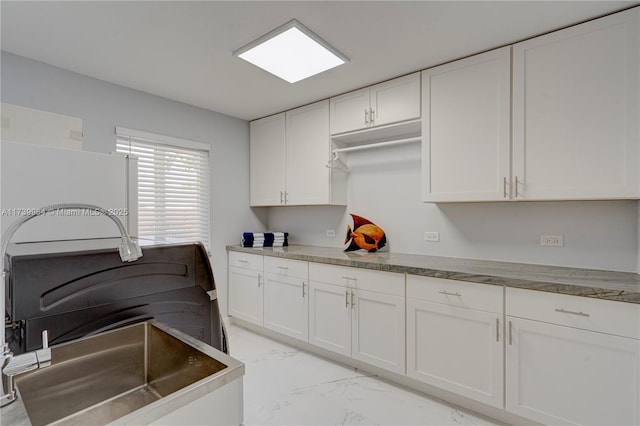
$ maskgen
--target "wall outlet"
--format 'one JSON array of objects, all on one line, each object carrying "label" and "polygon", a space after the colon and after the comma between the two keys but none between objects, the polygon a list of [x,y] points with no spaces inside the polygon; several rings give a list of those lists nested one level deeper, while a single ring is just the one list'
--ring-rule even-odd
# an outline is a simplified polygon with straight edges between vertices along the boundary
[{"label": "wall outlet", "polygon": [[329,238],[335,238],[336,234],[336,231],[332,229],[327,229],[326,232],[326,237]]},{"label": "wall outlet", "polygon": [[438,242],[440,241],[440,237],[439,232],[425,232],[424,236],[424,240],[430,242]]},{"label": "wall outlet", "polygon": [[563,247],[564,243],[563,242],[563,236],[556,236],[542,235],[540,239],[540,245],[545,246],[559,247]]}]

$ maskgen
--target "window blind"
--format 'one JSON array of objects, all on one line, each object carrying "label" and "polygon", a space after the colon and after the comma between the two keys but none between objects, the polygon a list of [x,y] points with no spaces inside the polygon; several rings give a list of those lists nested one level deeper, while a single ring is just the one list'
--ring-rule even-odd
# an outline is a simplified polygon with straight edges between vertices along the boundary
[{"label": "window blind", "polygon": [[162,143],[149,136],[142,137],[124,134],[117,130],[116,144],[118,152],[132,155],[138,158],[138,231],[139,237],[171,242],[187,242],[200,241],[209,249],[209,154],[208,150]]}]

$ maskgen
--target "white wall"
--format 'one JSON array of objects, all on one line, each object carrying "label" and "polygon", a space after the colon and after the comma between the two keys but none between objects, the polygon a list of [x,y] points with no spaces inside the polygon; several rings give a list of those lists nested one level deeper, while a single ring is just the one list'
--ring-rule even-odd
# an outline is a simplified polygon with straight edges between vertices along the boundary
[{"label": "white wall", "polygon": [[227,295],[227,265],[226,244],[238,244],[242,232],[248,229],[262,230],[266,221],[266,211],[249,209],[249,187],[248,122],[116,85],[51,66],[3,51],[1,58],[1,101],[13,104],[81,118],[83,122],[85,150],[106,153],[115,151],[114,126],[120,126],[210,144],[212,165],[211,184],[212,261],[222,309],[226,313]]},{"label": "white wall", "polygon": [[[637,272],[638,261],[638,228],[640,220],[637,201],[469,203],[459,204],[425,204],[420,201],[420,143],[349,153],[348,207],[287,207],[271,208],[267,222],[270,229],[290,232],[290,242],[297,243],[342,247],[349,213],[354,213],[367,218],[383,228],[387,235],[390,250],[396,252],[567,266]],[[543,247],[538,244],[541,234],[564,236],[564,247]],[[434,243],[424,241],[424,231],[438,231],[442,241]],[[325,229],[336,229],[336,238],[326,238]]]}]

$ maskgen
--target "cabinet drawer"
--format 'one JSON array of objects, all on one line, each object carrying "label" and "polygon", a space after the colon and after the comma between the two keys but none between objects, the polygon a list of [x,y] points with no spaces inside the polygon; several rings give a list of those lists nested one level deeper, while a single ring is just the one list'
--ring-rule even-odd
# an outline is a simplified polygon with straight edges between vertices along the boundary
[{"label": "cabinet drawer", "polygon": [[422,300],[496,313],[503,313],[503,287],[499,286],[428,277],[411,275],[407,275],[407,297]]},{"label": "cabinet drawer", "polygon": [[638,339],[640,338],[640,305],[629,303],[595,299],[591,298],[512,288],[507,288],[506,299],[506,315],[523,318],[588,330],[618,335]]},{"label": "cabinet drawer", "polygon": [[264,259],[264,272],[279,275],[298,278],[307,280],[308,276],[308,262],[304,261],[287,259],[277,257],[265,256]]},{"label": "cabinet drawer", "polygon": [[263,257],[264,256],[260,255],[238,252],[229,252],[229,266],[232,266],[259,271],[263,271]]},{"label": "cabinet drawer", "polygon": [[405,274],[371,270],[361,268],[347,267],[315,263],[309,263],[309,280],[344,286],[347,287],[366,290],[385,294],[401,296],[405,296]]}]

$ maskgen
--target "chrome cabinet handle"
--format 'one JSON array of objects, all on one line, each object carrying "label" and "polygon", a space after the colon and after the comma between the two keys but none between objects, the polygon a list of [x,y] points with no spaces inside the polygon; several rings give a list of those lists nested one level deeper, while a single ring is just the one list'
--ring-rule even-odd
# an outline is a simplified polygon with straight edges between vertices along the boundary
[{"label": "chrome cabinet handle", "polygon": [[341,278],[346,280],[350,280],[357,281],[357,278],[350,277],[346,276],[342,276]]},{"label": "chrome cabinet handle", "polygon": [[288,202],[288,191],[284,191],[284,204],[287,204]]},{"label": "chrome cabinet handle", "polygon": [[370,124],[373,125],[374,125],[375,121],[375,109],[370,109]]},{"label": "chrome cabinet handle", "polygon": [[304,299],[305,295],[305,282],[303,282],[302,285],[302,296]]},{"label": "chrome cabinet handle", "polygon": [[499,342],[500,338],[499,324],[500,326],[499,318],[497,318],[496,321],[496,342]]},{"label": "chrome cabinet handle", "polygon": [[278,269],[287,270],[288,270],[288,267],[280,266],[275,267]]},{"label": "chrome cabinet handle", "polygon": [[445,291],[440,291],[437,293],[450,296],[455,296],[460,297],[463,296],[459,293],[458,292],[452,293]]},{"label": "chrome cabinet handle", "polygon": [[355,307],[354,294],[353,290],[351,293],[351,304],[352,308]]},{"label": "chrome cabinet handle", "polygon": [[238,263],[247,264],[250,262],[246,260],[237,260]]},{"label": "chrome cabinet handle", "polygon": [[507,181],[506,177],[503,177],[503,198],[507,198]]},{"label": "chrome cabinet handle", "polygon": [[514,181],[515,192],[514,196],[515,198],[519,197],[518,186],[518,178],[516,175]]},{"label": "chrome cabinet handle", "polygon": [[280,204],[284,204],[284,200],[283,195],[284,197],[283,191],[280,191]]},{"label": "chrome cabinet handle", "polygon": [[512,345],[513,343],[512,325],[512,323],[513,322],[509,321],[509,345]]},{"label": "chrome cabinet handle", "polygon": [[576,315],[586,317],[590,317],[590,314],[585,313],[580,311],[580,312],[566,310],[561,308],[559,309],[555,309],[556,312],[569,314],[574,315]]},{"label": "chrome cabinet handle", "polygon": [[365,108],[364,115],[365,113],[365,125],[369,125],[369,113],[368,109]]},{"label": "chrome cabinet handle", "polygon": [[262,275],[260,274],[258,274],[258,287],[260,287],[262,283],[261,281],[262,279]]},{"label": "chrome cabinet handle", "polygon": [[349,306],[349,291],[347,291],[349,290],[345,291],[345,308],[348,308]]}]

